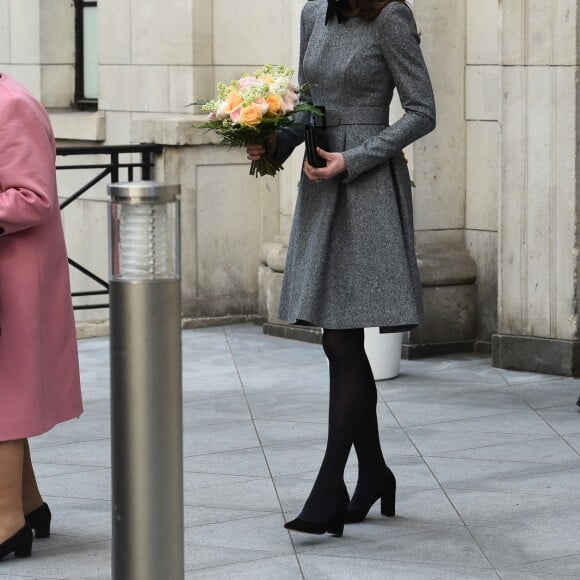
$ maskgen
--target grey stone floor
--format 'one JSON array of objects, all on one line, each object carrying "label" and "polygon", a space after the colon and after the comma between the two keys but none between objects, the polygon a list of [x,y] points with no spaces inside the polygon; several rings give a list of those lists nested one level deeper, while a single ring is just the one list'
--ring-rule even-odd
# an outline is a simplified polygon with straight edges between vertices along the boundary
[{"label": "grey stone floor", "polygon": [[[186,570],[189,579],[283,580],[306,579],[535,580],[580,577],[580,413],[575,403],[580,391],[579,381],[544,375],[493,370],[488,358],[469,355],[449,356],[403,363],[401,377],[380,383],[379,417],[385,454],[399,480],[397,518],[381,518],[375,506],[365,523],[346,527],[342,538],[290,534],[283,529],[284,518],[294,518],[311,486],[324,449],[327,396],[326,364],[320,347],[262,335],[258,326],[240,325],[183,332],[184,371]],[[110,578],[110,475],[108,341],[104,339],[81,340],[80,351],[86,411],[80,420],[61,425],[31,443],[40,485],[54,512],[53,538],[34,542],[32,559],[0,561],[0,579],[101,579]],[[347,478],[351,491],[356,478],[355,463],[348,463]]]}]

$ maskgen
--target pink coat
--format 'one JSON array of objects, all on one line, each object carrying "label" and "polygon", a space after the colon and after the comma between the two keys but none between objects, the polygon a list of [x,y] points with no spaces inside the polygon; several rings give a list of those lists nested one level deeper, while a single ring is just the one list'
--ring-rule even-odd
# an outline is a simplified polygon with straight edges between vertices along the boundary
[{"label": "pink coat", "polygon": [[82,412],[77,346],[71,299],[67,257],[56,188],[54,137],[46,111],[31,94],[13,79],[3,74],[0,78],[0,441],[24,438],[45,432],[58,423],[79,416]]}]

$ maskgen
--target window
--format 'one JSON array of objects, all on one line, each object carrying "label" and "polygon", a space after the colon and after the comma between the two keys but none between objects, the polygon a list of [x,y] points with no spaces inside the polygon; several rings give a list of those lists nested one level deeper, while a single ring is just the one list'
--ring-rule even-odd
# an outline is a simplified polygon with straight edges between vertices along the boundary
[{"label": "window", "polygon": [[75,0],[76,18],[75,16],[76,36],[75,95],[75,103],[78,109],[97,109],[98,100],[98,27],[97,0]]}]

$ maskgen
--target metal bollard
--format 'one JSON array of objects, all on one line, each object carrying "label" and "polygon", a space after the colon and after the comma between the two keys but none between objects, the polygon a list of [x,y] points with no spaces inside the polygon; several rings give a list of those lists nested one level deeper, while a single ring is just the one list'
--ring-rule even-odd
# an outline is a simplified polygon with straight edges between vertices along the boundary
[{"label": "metal bollard", "polygon": [[112,580],[184,580],[183,509],[183,470],[180,257],[179,224],[179,186],[147,181],[109,184],[111,250],[110,311],[112,486]]}]

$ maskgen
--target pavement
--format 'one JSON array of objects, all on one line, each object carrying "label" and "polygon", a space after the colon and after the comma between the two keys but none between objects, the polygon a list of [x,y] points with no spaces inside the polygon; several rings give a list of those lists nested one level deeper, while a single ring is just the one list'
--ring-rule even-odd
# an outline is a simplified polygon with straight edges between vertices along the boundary
[{"label": "pavement", "polygon": [[[186,578],[200,580],[324,580],[381,579],[396,580],[554,580],[580,576],[580,411],[575,404],[580,392],[580,381],[567,378],[494,369],[486,356],[458,355],[402,362],[400,377],[379,383],[378,410],[384,453],[398,480],[397,518],[381,518],[377,503],[364,523],[346,526],[343,538],[288,533],[282,523],[296,516],[313,483],[325,446],[327,410],[327,369],[321,347],[263,335],[259,326],[248,324],[183,331],[183,355]],[[86,410],[83,416],[30,441],[41,489],[54,514],[52,538],[34,541],[32,558],[20,560],[9,557],[0,563],[0,580],[110,579],[111,517],[108,339],[80,340],[80,357]],[[345,474],[351,493],[356,480],[356,466],[352,456]]]}]

